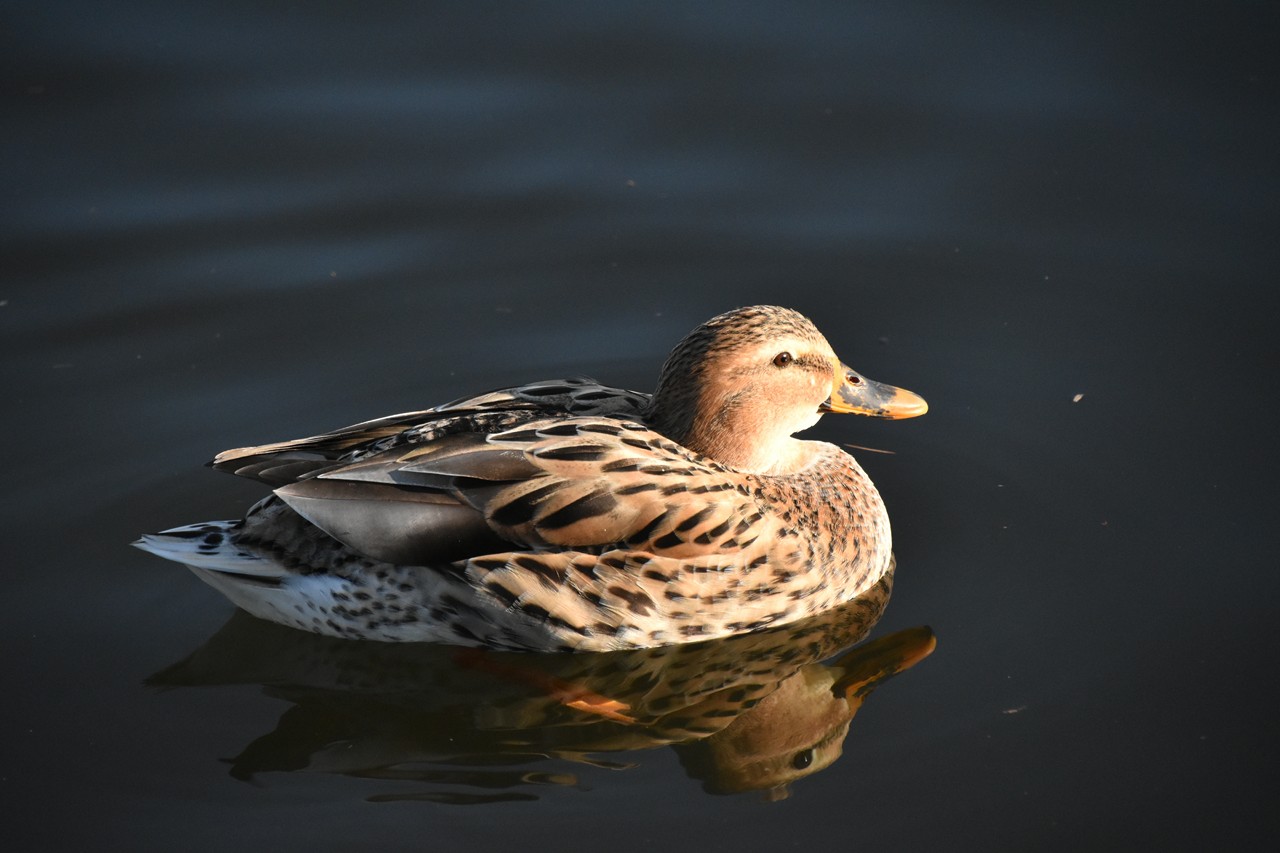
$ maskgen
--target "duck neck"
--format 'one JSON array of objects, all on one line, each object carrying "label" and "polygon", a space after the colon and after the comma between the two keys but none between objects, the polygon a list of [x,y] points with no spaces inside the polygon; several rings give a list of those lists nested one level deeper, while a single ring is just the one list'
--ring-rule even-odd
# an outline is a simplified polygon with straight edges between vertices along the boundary
[{"label": "duck neck", "polygon": [[761,423],[759,417],[748,414],[747,409],[734,399],[709,404],[696,400],[673,400],[656,394],[646,419],[659,432],[692,451],[736,470],[763,475],[781,475],[795,473],[812,462],[814,455],[812,443],[795,439],[771,423]]}]

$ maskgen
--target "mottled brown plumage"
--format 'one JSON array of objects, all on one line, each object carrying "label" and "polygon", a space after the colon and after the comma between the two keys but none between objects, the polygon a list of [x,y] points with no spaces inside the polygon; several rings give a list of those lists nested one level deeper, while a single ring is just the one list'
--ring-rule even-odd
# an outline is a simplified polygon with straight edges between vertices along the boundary
[{"label": "mottled brown plumage", "polygon": [[212,465],[276,487],[242,522],[198,525],[144,538],[141,546],[184,563],[255,615],[332,635],[385,640],[430,640],[507,648],[600,649],[654,646],[733,634],[791,621],[850,599],[881,578],[889,563],[891,543],[887,513],[874,487],[852,457],[830,444],[793,439],[827,410],[903,418],[925,411],[916,395],[863,379],[840,362],[810,320],[788,309],[757,305],[720,315],[691,332],[668,357],[653,397],[580,380],[535,383],[294,441],[223,452]]},{"label": "mottled brown plumage", "polygon": [[[512,766],[527,770],[531,746],[562,761],[619,766],[620,753],[674,745],[685,771],[716,793],[764,788],[771,800],[786,796],[788,784],[817,772],[838,759],[853,716],[873,689],[930,654],[936,641],[928,628],[908,629],[846,650],[871,632],[889,596],[892,570],[866,592],[835,608],[782,626],[713,641],[599,654],[549,655],[507,654],[480,649],[443,651],[412,644],[355,644],[293,631],[248,617],[233,618],[190,657],[146,679],[159,687],[261,685],[274,700],[294,703],[274,731],[261,734],[229,763],[237,779],[280,770],[340,773],[366,778],[394,771],[398,780],[430,780],[438,794],[443,780],[466,791],[488,786],[483,776],[502,776],[502,792],[513,791]],[[517,773],[531,785],[576,784],[570,763],[563,775]],[[456,775],[462,765],[476,772]]]}]

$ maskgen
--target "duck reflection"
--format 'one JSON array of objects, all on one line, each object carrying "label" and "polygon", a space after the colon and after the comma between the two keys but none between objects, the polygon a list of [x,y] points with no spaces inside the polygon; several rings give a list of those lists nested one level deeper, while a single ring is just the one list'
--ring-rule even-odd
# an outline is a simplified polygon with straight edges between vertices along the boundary
[{"label": "duck reflection", "polygon": [[307,634],[238,613],[190,657],[152,676],[147,683],[165,687],[258,683],[268,695],[292,702],[274,730],[255,739],[230,761],[232,775],[245,780],[269,771],[310,771],[417,783],[430,789],[370,797],[375,800],[421,800],[461,804],[536,799],[536,785],[576,786],[583,766],[623,769],[632,765],[626,753],[672,745],[687,773],[713,794],[763,790],[771,800],[786,796],[788,783],[826,768],[839,757],[853,716],[874,687],[929,655],[936,641],[929,628],[908,629],[844,651],[864,638],[879,619],[891,590],[892,572],[858,599],[808,620],[722,640],[633,651],[589,654],[506,653],[428,645],[359,643]]}]

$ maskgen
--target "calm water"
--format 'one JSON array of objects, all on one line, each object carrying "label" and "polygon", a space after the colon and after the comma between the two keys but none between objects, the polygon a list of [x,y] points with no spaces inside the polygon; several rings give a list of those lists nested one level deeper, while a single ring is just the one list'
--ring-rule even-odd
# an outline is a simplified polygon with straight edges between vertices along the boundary
[{"label": "calm water", "polygon": [[[1277,147],[1274,9],[1262,3],[1030,11],[1018,5],[702,4],[665,10],[652,4],[467,5],[393,4],[358,11],[304,4],[6,3],[0,40],[3,88],[0,364],[5,399],[2,768],[6,849],[499,849],[1127,849],[1270,848],[1277,840],[1272,691],[1276,630],[1273,356]],[[755,727],[754,750],[798,732],[822,744],[786,799],[732,791],[729,768],[746,766],[700,713],[748,727],[739,681],[707,679],[749,656],[732,648],[609,663],[460,658],[447,650],[355,649],[232,617],[232,607],[188,573],[127,546],[141,532],[244,512],[260,490],[200,467],[218,449],[302,435],[523,380],[579,374],[647,390],[667,349],[692,326],[725,308],[757,302],[785,303],[811,315],[851,366],[928,398],[929,416],[901,424],[825,419],[814,435],[894,452],[857,452],[890,504],[899,563],[894,593],[872,642],[937,640],[936,652],[871,695],[851,725],[783,716]],[[801,714],[831,700],[831,648],[759,652],[776,664],[757,680]],[[608,699],[640,683],[635,723],[543,701],[565,683]]]}]

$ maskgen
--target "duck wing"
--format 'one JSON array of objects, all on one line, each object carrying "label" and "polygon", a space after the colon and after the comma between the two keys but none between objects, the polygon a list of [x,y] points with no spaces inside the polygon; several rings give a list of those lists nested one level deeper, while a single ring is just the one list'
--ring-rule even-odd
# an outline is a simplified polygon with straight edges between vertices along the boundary
[{"label": "duck wing", "polygon": [[422,565],[512,551],[599,553],[615,547],[677,559],[732,552],[748,546],[762,534],[765,516],[747,477],[690,452],[636,420],[596,416],[566,417],[532,419],[497,432],[454,432],[423,442],[397,445],[329,466],[308,477],[278,488],[276,493],[309,521],[349,546],[377,560]]},{"label": "duck wing", "polygon": [[605,386],[586,378],[535,382],[460,399],[428,409],[391,415],[305,438],[222,451],[208,464],[214,468],[275,486],[292,483],[333,467],[338,462],[356,460],[397,445],[424,443],[446,434],[461,432],[494,432],[534,418],[557,414],[638,416],[650,399],[647,394]]}]

